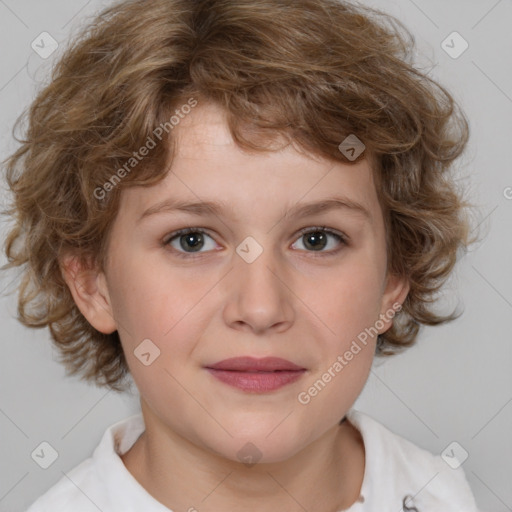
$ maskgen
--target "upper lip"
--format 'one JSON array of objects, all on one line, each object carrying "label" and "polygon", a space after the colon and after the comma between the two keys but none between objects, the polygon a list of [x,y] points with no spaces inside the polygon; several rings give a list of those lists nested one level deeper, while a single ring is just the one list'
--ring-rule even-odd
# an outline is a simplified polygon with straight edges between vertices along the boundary
[{"label": "upper lip", "polygon": [[235,357],[223,360],[212,365],[206,366],[206,368],[221,370],[244,371],[248,372],[261,371],[273,371],[284,370],[293,371],[304,370],[306,369],[293,363],[285,359],[276,357],[272,357],[256,358],[248,356],[242,357]]}]

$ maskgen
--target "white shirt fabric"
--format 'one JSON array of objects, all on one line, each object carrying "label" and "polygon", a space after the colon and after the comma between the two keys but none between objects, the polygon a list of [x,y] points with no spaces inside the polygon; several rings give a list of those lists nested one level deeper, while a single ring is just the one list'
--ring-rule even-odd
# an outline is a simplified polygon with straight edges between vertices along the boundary
[{"label": "white shirt fabric", "polygon": [[[347,418],[361,433],[365,447],[365,469],[360,498],[344,512],[479,512],[462,466],[454,470],[441,457],[421,448],[391,431],[372,417],[351,408],[347,413]],[[108,427],[92,456],[71,470],[29,507],[28,512],[170,512],[170,510],[150,495],[138,482],[126,468],[120,456],[127,452],[145,429],[143,417],[140,412]]]}]

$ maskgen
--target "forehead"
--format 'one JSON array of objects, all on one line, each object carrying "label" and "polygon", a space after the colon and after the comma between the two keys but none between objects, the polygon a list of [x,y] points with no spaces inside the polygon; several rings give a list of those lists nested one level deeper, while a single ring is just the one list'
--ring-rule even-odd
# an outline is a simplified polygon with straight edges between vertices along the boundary
[{"label": "forehead", "polygon": [[376,213],[377,202],[370,165],[367,160],[346,164],[317,156],[297,149],[278,134],[264,142],[271,151],[259,152],[250,152],[239,147],[233,139],[227,124],[224,111],[216,105],[205,103],[196,106],[190,113],[183,117],[171,133],[176,140],[176,151],[169,163],[170,172],[163,181],[151,187],[137,187],[137,194],[131,189],[126,190],[129,202],[140,216],[147,210],[165,201],[187,203],[214,202],[228,204],[231,211],[240,211],[240,217],[254,215],[262,217],[273,212],[282,215],[283,209],[290,209],[301,203],[313,203],[337,196],[362,205],[369,213],[370,222]]},{"label": "forehead", "polygon": [[231,145],[233,141],[226,123],[225,112],[215,104],[209,103],[198,104],[190,113],[183,117],[173,133],[177,137],[179,149],[190,155],[190,152],[196,144],[211,144],[217,146]]}]

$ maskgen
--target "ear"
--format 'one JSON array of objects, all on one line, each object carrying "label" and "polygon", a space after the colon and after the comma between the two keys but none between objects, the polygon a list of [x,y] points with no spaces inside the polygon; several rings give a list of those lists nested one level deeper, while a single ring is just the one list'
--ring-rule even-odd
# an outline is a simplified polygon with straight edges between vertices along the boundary
[{"label": "ear", "polygon": [[394,275],[388,273],[386,280],[385,287],[382,299],[380,315],[379,318],[385,326],[381,329],[379,329],[379,334],[382,334],[391,328],[393,323],[393,317],[397,314],[406,298],[410,288],[410,283],[408,277]]},{"label": "ear", "polygon": [[117,330],[117,327],[114,319],[107,285],[104,273],[97,270],[94,266],[90,265],[86,266],[80,262],[78,256],[66,255],[59,262],[62,275],[69,288],[75,302],[80,311],[92,326],[97,330],[105,334],[109,334]]}]

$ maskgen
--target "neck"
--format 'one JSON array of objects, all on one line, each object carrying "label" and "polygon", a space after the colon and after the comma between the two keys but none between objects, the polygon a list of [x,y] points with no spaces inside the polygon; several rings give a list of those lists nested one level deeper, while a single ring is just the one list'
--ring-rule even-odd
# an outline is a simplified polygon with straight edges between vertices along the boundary
[{"label": "neck", "polygon": [[347,420],[335,425],[303,450],[284,461],[272,463],[245,464],[228,459],[192,443],[187,439],[151,420],[146,422],[146,430],[127,453],[121,457],[128,470],[150,495],[172,510],[200,510],[204,512],[236,509],[243,503],[244,511],[279,510],[286,512],[302,512],[306,510],[326,512],[336,512],[350,507],[359,497],[363,479],[365,464],[364,444],[358,430]]}]

